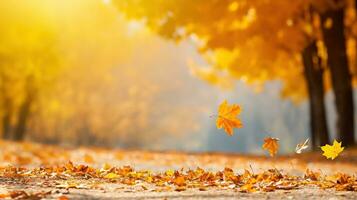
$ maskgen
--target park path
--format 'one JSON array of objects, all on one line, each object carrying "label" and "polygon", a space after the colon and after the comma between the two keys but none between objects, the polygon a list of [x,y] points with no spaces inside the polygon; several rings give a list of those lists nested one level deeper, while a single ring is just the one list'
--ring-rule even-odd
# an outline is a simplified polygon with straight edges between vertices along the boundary
[{"label": "park path", "polygon": [[[228,168],[233,169],[235,173],[241,174],[246,169],[255,173],[259,173],[269,169],[276,169],[284,173],[299,176],[303,176],[307,169],[326,175],[342,172],[357,177],[357,149],[345,150],[335,161],[326,160],[319,152],[273,158],[262,156],[214,153],[155,152],[135,150],[117,150],[85,147],[77,148],[68,148],[30,143],[16,143],[4,141],[0,141],[0,167],[6,168],[10,165],[16,167],[24,167],[28,169],[34,169],[43,166],[50,166],[63,165],[71,161],[78,165],[88,165],[98,169],[107,166],[130,166],[137,170],[148,170],[159,173],[169,170],[192,169],[201,168],[207,171],[216,172]],[[315,186],[302,186],[289,190],[277,190],[270,192],[262,192],[244,193],[233,187],[229,189],[225,188],[211,188],[202,191],[195,188],[188,188],[182,191],[168,190],[157,191],[153,185],[130,185],[114,182],[106,182],[100,183],[100,187],[85,187],[101,180],[87,178],[82,180],[82,184],[75,187],[58,187],[58,183],[65,180],[55,180],[57,185],[51,184],[51,180],[36,178],[29,181],[15,178],[0,177],[0,195],[7,192],[22,191],[29,195],[39,193],[38,195],[27,199],[42,197],[49,199],[67,198],[72,199],[239,199],[339,199],[357,199],[357,192],[349,191],[337,191],[333,189],[321,189]]]}]

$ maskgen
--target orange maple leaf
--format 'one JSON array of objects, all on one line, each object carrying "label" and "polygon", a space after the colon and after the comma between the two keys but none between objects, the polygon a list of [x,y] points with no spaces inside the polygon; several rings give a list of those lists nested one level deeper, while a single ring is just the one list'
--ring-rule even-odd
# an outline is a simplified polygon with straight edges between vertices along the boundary
[{"label": "orange maple leaf", "polygon": [[279,147],[278,141],[280,140],[278,138],[274,138],[268,137],[270,138],[265,138],[264,141],[264,145],[263,143],[262,148],[268,151],[269,151],[270,156],[274,157],[277,152]]},{"label": "orange maple leaf", "polygon": [[173,181],[174,184],[178,186],[185,186],[186,185],[185,180],[186,179],[182,176],[177,176],[179,177],[176,177]]},{"label": "orange maple leaf", "polygon": [[237,117],[241,110],[240,106],[236,105],[237,104],[229,105],[228,104],[227,100],[223,101],[219,107],[218,112],[217,120],[216,121],[216,125],[218,129],[223,128],[228,135],[232,136],[233,134],[233,128],[242,128],[243,126],[241,122]]}]

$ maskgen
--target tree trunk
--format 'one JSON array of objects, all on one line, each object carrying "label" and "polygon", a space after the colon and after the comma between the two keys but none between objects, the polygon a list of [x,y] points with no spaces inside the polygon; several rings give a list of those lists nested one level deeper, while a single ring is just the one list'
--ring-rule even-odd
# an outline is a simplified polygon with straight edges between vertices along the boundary
[{"label": "tree trunk", "polygon": [[33,80],[31,76],[27,79],[26,91],[25,89],[26,95],[26,96],[25,100],[21,106],[20,107],[18,115],[17,125],[15,130],[13,139],[16,141],[20,141],[24,139],[28,122],[31,112],[31,108],[35,95],[36,97],[35,89],[33,85]]},{"label": "tree trunk", "polygon": [[4,97],[3,99],[4,103],[3,102],[4,115],[2,120],[3,122],[3,139],[11,139],[11,127],[12,109],[11,100],[8,98]]},{"label": "tree trunk", "polygon": [[323,27],[323,38],[327,49],[328,57],[328,64],[331,72],[332,84],[335,96],[335,101],[337,113],[337,139],[347,146],[351,146],[355,143],[354,132],[354,116],[353,93],[351,81],[351,76],[348,65],[348,61],[346,51],[346,41],[344,33],[344,9],[340,9],[336,10],[329,10],[322,14],[321,17],[323,24],[328,20],[332,20],[332,27]]},{"label": "tree trunk", "polygon": [[324,72],[318,57],[316,43],[312,42],[303,50],[302,54],[305,78],[306,80],[309,97],[310,120],[311,136],[312,148],[316,151],[318,147],[329,143],[327,124],[324,100],[323,76],[323,72]]},{"label": "tree trunk", "polygon": [[16,141],[22,141],[24,138],[26,130],[28,119],[30,115],[30,109],[32,102],[33,101],[29,98],[27,98],[23,104],[21,106],[19,112],[17,125],[16,130],[15,130],[13,139]]},{"label": "tree trunk", "polygon": [[[8,85],[8,81],[7,77],[4,72],[4,71],[0,69],[0,92],[1,92],[0,96],[2,104],[1,107],[3,111],[2,122],[2,138],[5,139],[11,139],[11,135],[12,127],[11,120],[13,115],[13,111],[12,100],[8,95],[7,87]],[[5,66],[0,66],[3,67]]]}]

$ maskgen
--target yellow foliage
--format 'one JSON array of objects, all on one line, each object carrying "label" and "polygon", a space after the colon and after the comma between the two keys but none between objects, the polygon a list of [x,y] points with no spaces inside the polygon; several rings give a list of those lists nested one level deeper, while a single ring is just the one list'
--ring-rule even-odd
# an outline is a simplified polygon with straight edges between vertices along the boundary
[{"label": "yellow foliage", "polygon": [[341,148],[342,142],[337,142],[335,139],[333,142],[333,145],[326,144],[326,145],[321,147],[321,149],[324,153],[322,154],[328,159],[334,160],[344,149],[344,147],[342,147]]},{"label": "yellow foliage", "polygon": [[121,177],[120,176],[114,173],[109,173],[103,177],[107,179],[113,179]]},{"label": "yellow foliage", "polygon": [[[27,106],[29,110],[27,125],[28,137],[35,140],[44,142],[65,141],[77,145],[96,142],[111,145],[139,143],[141,141],[151,140],[154,135],[164,132],[174,134],[182,133],[181,129],[190,129],[197,126],[194,111],[188,111],[180,108],[162,104],[157,102],[158,94],[179,83],[161,84],[167,80],[156,80],[159,75],[141,72],[148,71],[161,71],[169,69],[167,65],[160,65],[156,62],[165,63],[169,59],[162,55],[165,42],[158,39],[145,25],[143,21],[128,20],[109,3],[105,4],[102,0],[72,0],[54,1],[30,0],[25,2],[11,1],[0,1],[0,118],[8,117],[10,130],[14,132],[20,118],[20,109]],[[139,61],[132,61],[138,56],[148,56],[142,60],[150,60],[155,66]],[[150,46],[152,54],[148,55],[142,49],[143,45]],[[159,114],[166,120],[158,120],[154,117]],[[161,115],[163,109],[168,114]],[[1,127],[0,135],[5,134]],[[136,127],[131,128],[135,120]],[[0,124],[3,128],[3,119]]]}]

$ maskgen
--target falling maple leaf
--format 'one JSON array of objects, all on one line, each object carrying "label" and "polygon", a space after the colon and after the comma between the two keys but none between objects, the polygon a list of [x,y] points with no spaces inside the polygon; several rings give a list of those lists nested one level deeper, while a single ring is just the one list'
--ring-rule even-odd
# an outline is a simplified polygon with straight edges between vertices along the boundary
[{"label": "falling maple leaf", "polygon": [[227,101],[225,101],[227,100],[223,101],[219,107],[218,112],[218,116],[216,121],[216,125],[218,129],[223,128],[228,135],[232,136],[233,134],[233,128],[239,128],[243,127],[242,123],[241,122],[237,117],[241,110],[240,106],[236,105],[237,104],[229,105]]},{"label": "falling maple leaf", "polygon": [[328,159],[331,158],[333,161],[344,149],[344,147],[341,147],[342,143],[343,142],[338,142],[335,140],[334,139],[333,145],[326,144],[326,145],[321,147],[322,151],[324,152],[323,155],[324,156]]},{"label": "falling maple leaf", "polygon": [[301,154],[303,150],[307,149],[308,147],[308,145],[307,145],[309,141],[309,137],[308,139],[306,139],[304,143],[301,143],[297,144],[295,151],[297,154]]},{"label": "falling maple leaf", "polygon": [[277,152],[279,147],[278,141],[280,140],[278,138],[274,138],[268,137],[270,138],[265,138],[264,141],[264,145],[263,143],[262,148],[269,151],[270,156],[274,157]]}]

